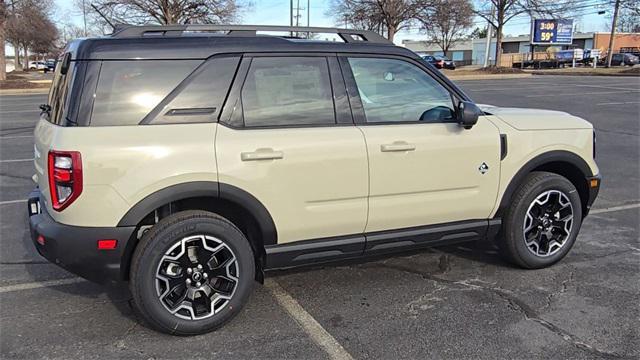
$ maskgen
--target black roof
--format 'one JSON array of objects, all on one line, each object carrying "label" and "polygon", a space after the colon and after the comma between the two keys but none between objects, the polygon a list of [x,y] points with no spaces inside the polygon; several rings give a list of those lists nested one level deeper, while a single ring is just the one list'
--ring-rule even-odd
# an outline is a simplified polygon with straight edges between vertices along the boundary
[{"label": "black roof", "polygon": [[[72,60],[110,60],[143,59],[205,59],[213,55],[223,53],[258,52],[311,52],[380,53],[416,57],[412,51],[398,46],[372,32],[347,29],[317,28],[300,28],[265,26],[210,26],[178,25],[174,26],[149,26],[120,28],[111,36],[76,40],[70,43],[68,51],[72,53]],[[338,34],[345,42],[304,39],[287,36],[261,35],[257,31],[333,33]]]}]

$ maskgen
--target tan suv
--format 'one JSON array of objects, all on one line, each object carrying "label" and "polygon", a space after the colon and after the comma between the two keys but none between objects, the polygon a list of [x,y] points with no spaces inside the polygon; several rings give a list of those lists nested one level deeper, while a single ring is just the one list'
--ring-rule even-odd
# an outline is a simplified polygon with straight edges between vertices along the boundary
[{"label": "tan suv", "polygon": [[[128,280],[137,308],[151,326],[172,334],[198,334],[219,327],[241,310],[256,280],[261,283],[264,270],[351,258],[464,241],[496,239],[507,260],[525,268],[542,268],[561,260],[570,250],[600,186],[593,128],[589,122],[562,112],[476,106],[463,92],[419,56],[370,32],[338,29],[192,25],[159,27],[127,27],[108,37],[72,41],[56,67],[54,83],[35,131],[35,164],[38,187],[28,201],[32,238],[39,253],[56,264],[96,282]],[[312,33],[337,41],[306,40],[292,35]]]}]

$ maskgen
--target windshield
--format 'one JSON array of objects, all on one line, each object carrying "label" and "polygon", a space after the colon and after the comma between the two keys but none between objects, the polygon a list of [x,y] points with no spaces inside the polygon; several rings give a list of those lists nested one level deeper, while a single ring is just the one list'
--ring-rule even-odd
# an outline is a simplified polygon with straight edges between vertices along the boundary
[{"label": "windshield", "polygon": [[73,61],[72,61],[66,74],[61,74],[61,64],[57,64],[54,75],[52,86],[50,90],[48,99],[49,111],[43,112],[45,119],[54,124],[60,125],[64,123],[64,118],[68,96],[73,78],[75,65]]}]

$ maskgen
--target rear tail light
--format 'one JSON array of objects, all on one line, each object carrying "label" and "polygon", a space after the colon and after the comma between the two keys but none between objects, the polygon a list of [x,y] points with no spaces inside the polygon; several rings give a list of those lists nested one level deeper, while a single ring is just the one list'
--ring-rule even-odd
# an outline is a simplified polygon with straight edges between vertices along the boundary
[{"label": "rear tail light", "polygon": [[54,210],[59,211],[63,210],[79,197],[82,191],[83,186],[82,165],[80,153],[75,151],[55,151],[51,150],[48,155],[48,175],[52,206]]}]

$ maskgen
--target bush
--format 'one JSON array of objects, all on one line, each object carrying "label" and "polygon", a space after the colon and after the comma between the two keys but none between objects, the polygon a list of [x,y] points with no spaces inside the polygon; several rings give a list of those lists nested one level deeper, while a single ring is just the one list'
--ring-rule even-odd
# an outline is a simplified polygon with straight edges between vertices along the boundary
[{"label": "bush", "polygon": [[475,70],[478,72],[492,74],[515,74],[526,73],[522,70],[517,68],[505,67],[498,67],[492,66],[490,67],[482,68]]}]

